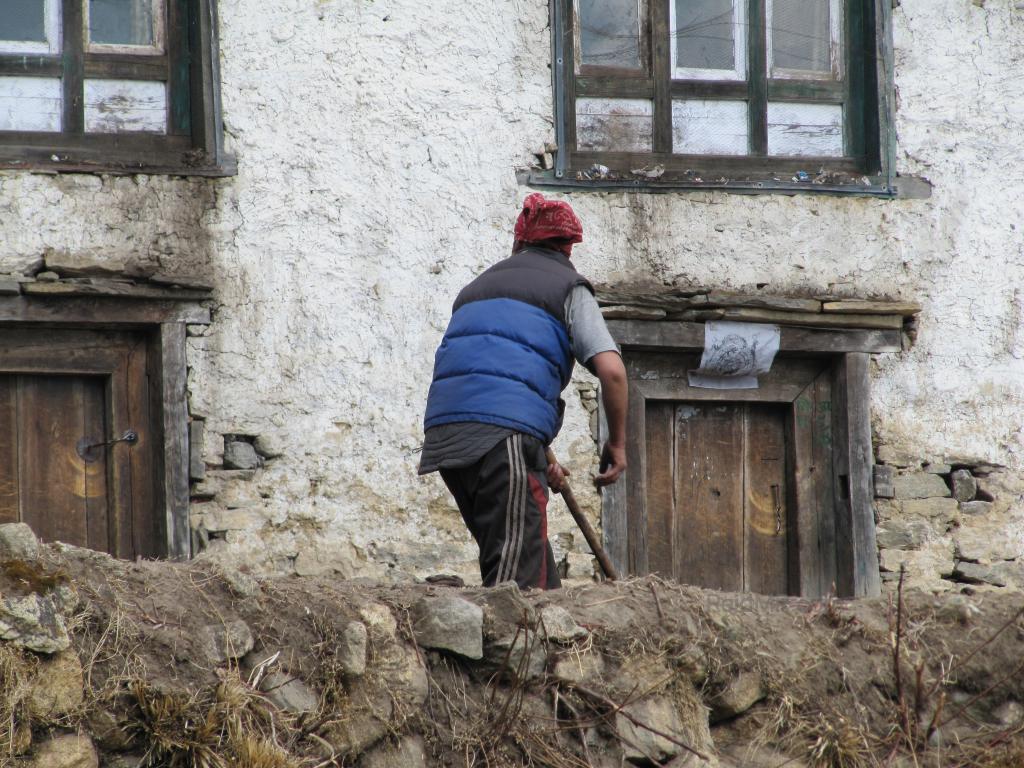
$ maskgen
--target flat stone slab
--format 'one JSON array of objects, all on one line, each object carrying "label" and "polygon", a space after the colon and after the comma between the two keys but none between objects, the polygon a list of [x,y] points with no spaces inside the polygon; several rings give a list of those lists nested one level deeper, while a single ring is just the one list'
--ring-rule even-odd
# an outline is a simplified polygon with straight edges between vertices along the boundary
[{"label": "flat stone slab", "polygon": [[896,499],[917,499],[950,497],[951,493],[949,488],[940,476],[924,472],[918,472],[899,475],[893,478],[893,485]]},{"label": "flat stone slab", "polygon": [[34,533],[27,524],[18,522],[0,525],[0,561],[19,560],[33,560],[38,557],[39,549],[39,543]]},{"label": "flat stone slab", "polygon": [[460,597],[444,595],[423,598],[414,604],[410,612],[416,641],[423,647],[448,651],[477,661],[483,657],[483,610],[478,606]]}]

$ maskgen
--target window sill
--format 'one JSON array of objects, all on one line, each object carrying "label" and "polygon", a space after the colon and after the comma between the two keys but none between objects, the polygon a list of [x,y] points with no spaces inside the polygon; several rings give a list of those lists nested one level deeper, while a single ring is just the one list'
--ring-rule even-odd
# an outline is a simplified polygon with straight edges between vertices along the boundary
[{"label": "window sill", "polygon": [[192,177],[229,177],[237,175],[237,161],[233,155],[224,155],[216,162],[201,161],[196,163],[180,162],[180,156],[172,158],[156,158],[152,161],[136,162],[116,162],[84,159],[76,160],[55,154],[48,159],[36,157],[17,159],[0,154],[0,171],[21,171],[37,174],[52,174],[69,173],[107,175],[158,175]]},{"label": "window sill", "polygon": [[781,194],[785,195],[812,194],[890,199],[926,199],[931,197],[931,182],[920,176],[896,176],[891,182],[884,176],[863,177],[855,183],[831,184],[817,183],[811,178],[806,181],[776,180],[732,180],[720,178],[711,180],[677,178],[666,180],[619,178],[611,179],[579,179],[567,173],[559,179],[554,170],[546,171],[533,170],[519,173],[520,184],[530,187],[587,191],[629,190],[648,193],[662,193],[680,191],[712,190],[735,194]]}]

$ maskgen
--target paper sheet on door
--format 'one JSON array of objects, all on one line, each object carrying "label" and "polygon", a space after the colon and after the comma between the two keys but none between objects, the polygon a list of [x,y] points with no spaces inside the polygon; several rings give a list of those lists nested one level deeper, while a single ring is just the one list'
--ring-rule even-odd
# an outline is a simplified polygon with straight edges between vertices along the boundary
[{"label": "paper sheet on door", "polygon": [[758,387],[758,376],[768,372],[778,351],[781,335],[779,326],[772,325],[723,321],[711,321],[706,323],[705,334],[705,346],[699,369],[688,373],[689,386],[716,389],[754,389]]}]

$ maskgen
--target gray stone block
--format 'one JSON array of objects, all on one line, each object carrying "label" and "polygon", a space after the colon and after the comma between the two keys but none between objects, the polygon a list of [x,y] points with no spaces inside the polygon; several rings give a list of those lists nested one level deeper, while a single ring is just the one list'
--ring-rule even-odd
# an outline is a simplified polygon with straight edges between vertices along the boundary
[{"label": "gray stone block", "polygon": [[726,686],[708,702],[711,708],[711,722],[715,723],[735,717],[746,711],[765,696],[765,692],[761,675],[758,671],[744,671],[728,682]]},{"label": "gray stone block", "polygon": [[963,582],[975,584],[986,584],[998,587],[1014,586],[1019,587],[1024,581],[1024,565],[1013,562],[1001,562],[990,565],[961,561],[956,564],[953,575]]},{"label": "gray stone block", "polygon": [[470,659],[481,659],[483,655],[483,610],[469,601],[453,596],[424,597],[414,604],[410,612],[413,623],[413,631],[417,642],[423,647],[450,651]]},{"label": "gray stone block", "polygon": [[900,512],[903,516],[916,517],[921,517],[948,524],[956,520],[959,512],[959,504],[953,498],[928,498],[924,499],[912,499],[899,502]]},{"label": "gray stone block", "polygon": [[39,542],[30,527],[24,523],[9,523],[0,525],[0,561],[15,560],[33,560],[38,557],[39,549]]},{"label": "gray stone block", "polygon": [[960,502],[969,502],[973,500],[977,494],[978,486],[977,480],[973,476],[970,471],[964,469],[960,469],[953,472],[951,476],[953,497]]},{"label": "gray stone block", "polygon": [[20,282],[14,279],[0,278],[0,295],[16,295],[20,294]]},{"label": "gray stone block", "polygon": [[255,438],[253,445],[257,454],[267,459],[273,459],[284,455],[284,448],[282,443],[276,436],[270,435],[260,435]]},{"label": "gray stone block", "polygon": [[588,636],[590,632],[579,626],[569,612],[560,606],[547,606],[541,610],[541,619],[547,639],[557,643],[568,644]]},{"label": "gray stone block", "polygon": [[250,652],[254,646],[254,640],[251,630],[245,622],[240,620],[233,620],[220,625],[209,625],[200,630],[200,642],[206,658],[215,664],[220,664],[229,660],[238,659]]},{"label": "gray stone block", "polygon": [[876,498],[893,498],[895,495],[895,489],[893,485],[894,471],[892,467],[883,465],[875,465],[873,469],[873,475],[874,493]]},{"label": "gray stone block", "polygon": [[877,533],[877,542],[879,547],[887,549],[918,549],[932,537],[932,526],[928,521],[919,519],[909,519],[907,520],[894,520],[886,522],[879,527]]},{"label": "gray stone block", "polygon": [[282,672],[273,672],[264,677],[260,684],[260,690],[266,694],[268,700],[281,710],[297,715],[315,711],[319,708],[319,697],[307,684],[300,679]]},{"label": "gray stone block", "polygon": [[615,729],[622,737],[626,761],[643,761],[648,762],[652,759],[662,761],[677,755],[682,749],[677,743],[659,735],[655,731],[670,735],[676,740],[685,743],[688,735],[676,707],[670,699],[662,697],[655,697],[630,704],[623,709],[633,717],[651,728],[641,728],[631,719],[620,713],[616,715]]},{"label": "gray stone block", "polygon": [[948,463],[938,462],[928,462],[923,465],[922,470],[926,473],[940,475],[947,475],[952,471],[952,467]]},{"label": "gray stone block", "polygon": [[205,422],[201,420],[194,420],[189,423],[189,436],[190,478],[193,480],[201,480],[205,479],[206,473],[206,467],[203,458],[203,452],[205,428]]},{"label": "gray stone block", "polygon": [[960,503],[960,512],[965,515],[978,516],[984,516],[990,514],[994,505],[990,502],[975,500]]},{"label": "gray stone block", "polygon": [[951,497],[951,493],[947,485],[940,476],[923,472],[915,472],[896,476],[893,481],[895,495],[896,499],[917,499]]},{"label": "gray stone block", "polygon": [[336,652],[339,664],[344,674],[350,677],[357,677],[363,675],[366,670],[368,635],[365,625],[356,621],[347,625],[341,634]]},{"label": "gray stone block", "polygon": [[224,450],[224,466],[226,469],[249,470],[257,468],[259,464],[259,458],[253,445],[244,441],[230,441],[225,443]]}]

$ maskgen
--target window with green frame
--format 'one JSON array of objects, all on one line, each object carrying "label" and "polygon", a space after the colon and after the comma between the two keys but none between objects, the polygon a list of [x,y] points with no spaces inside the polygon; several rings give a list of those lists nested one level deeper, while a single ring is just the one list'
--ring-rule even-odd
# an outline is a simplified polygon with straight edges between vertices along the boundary
[{"label": "window with green frame", "polygon": [[577,182],[685,183],[689,185],[727,185],[803,184],[833,187],[874,185],[884,167],[879,59],[883,54],[879,0],[552,0],[556,3],[555,82],[559,135],[558,177]]},{"label": "window with green frame", "polygon": [[231,171],[222,151],[216,45],[216,14],[213,0],[0,0],[0,167],[78,171],[173,172],[222,174]]}]

